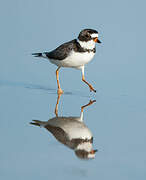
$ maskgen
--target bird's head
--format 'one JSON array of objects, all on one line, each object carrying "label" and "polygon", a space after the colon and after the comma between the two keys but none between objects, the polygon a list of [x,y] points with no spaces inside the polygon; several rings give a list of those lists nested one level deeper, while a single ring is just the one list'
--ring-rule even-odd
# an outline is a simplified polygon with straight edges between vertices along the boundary
[{"label": "bird's head", "polygon": [[90,42],[101,43],[101,42],[98,38],[98,32],[96,30],[90,29],[85,29],[83,30],[79,33],[78,40],[82,42]]},{"label": "bird's head", "polygon": [[78,158],[83,159],[94,159],[95,158],[95,154],[98,150],[97,149],[93,150],[92,143],[93,142],[82,142],[84,143],[80,143],[75,149],[75,153]]},{"label": "bird's head", "polygon": [[89,151],[84,150],[82,149],[83,150],[79,149],[75,151],[76,156],[81,159],[87,160],[90,159],[94,159],[95,158],[95,154],[98,150],[97,149]]}]

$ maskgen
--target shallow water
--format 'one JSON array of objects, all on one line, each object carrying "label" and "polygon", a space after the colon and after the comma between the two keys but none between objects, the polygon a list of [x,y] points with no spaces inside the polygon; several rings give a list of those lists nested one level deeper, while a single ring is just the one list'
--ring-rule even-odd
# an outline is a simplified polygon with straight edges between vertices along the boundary
[{"label": "shallow water", "polygon": [[[99,177],[103,179],[112,178],[132,178],[144,176],[145,172],[145,109],[138,107],[142,103],[142,99],[134,99],[129,96],[109,96],[98,93],[96,97],[97,102],[88,107],[84,111],[84,123],[86,124],[93,134],[94,139],[93,144],[94,149],[98,148],[95,159],[87,161],[78,159],[75,155],[73,151],[60,143],[54,138],[52,134],[47,131],[43,128],[35,127],[29,124],[34,119],[46,121],[55,116],[54,112],[57,100],[57,95],[54,90],[47,90],[34,85],[33,88],[28,88],[27,84],[18,86],[14,83],[1,83],[0,92],[2,96],[1,107],[1,127],[0,125],[1,139],[1,177],[8,180],[11,176],[14,179],[18,178],[25,179],[29,177],[37,179],[55,177],[56,179],[60,177],[65,178],[95,178]],[[80,116],[81,106],[88,103],[93,95],[88,96],[89,92],[85,93],[87,96],[80,96],[79,94],[73,93],[71,94],[63,94],[58,105],[58,112],[59,116]]]},{"label": "shallow water", "polygon": [[[84,8],[88,14],[85,19],[85,13],[81,14],[82,3],[73,1],[69,2],[63,1],[47,1],[41,2],[27,1],[16,1],[10,2],[4,1],[1,7],[1,17],[5,19],[1,21],[1,43],[0,80],[0,173],[0,179],[4,180],[29,179],[81,179],[124,180],[144,180],[146,177],[146,127],[146,85],[145,81],[146,75],[145,66],[146,68],[145,41],[145,3],[126,1],[109,3],[105,1],[100,2],[91,0],[91,3],[95,5],[89,11],[89,4],[85,4]],[[58,104],[58,116],[73,117],[80,117],[81,107],[87,104],[92,100],[97,100],[92,104],[84,109],[84,123],[93,135],[93,149],[98,149],[95,158],[91,160],[81,160],[75,155],[74,150],[57,141],[55,137],[46,129],[31,125],[32,120],[36,120],[47,121],[56,116],[55,109],[58,97],[56,93],[57,89],[55,73],[56,67],[46,61],[32,57],[30,53],[51,50],[62,43],[76,37],[79,31],[86,26],[94,28],[100,32],[99,37],[103,43],[97,47],[97,53],[94,59],[85,69],[85,77],[93,86],[98,91],[95,93],[90,93],[88,88],[81,80],[81,74],[78,70],[61,68],[60,75],[61,86],[65,93],[62,95]],[[71,16],[66,16],[67,12]],[[68,7],[65,11],[64,7]]]}]

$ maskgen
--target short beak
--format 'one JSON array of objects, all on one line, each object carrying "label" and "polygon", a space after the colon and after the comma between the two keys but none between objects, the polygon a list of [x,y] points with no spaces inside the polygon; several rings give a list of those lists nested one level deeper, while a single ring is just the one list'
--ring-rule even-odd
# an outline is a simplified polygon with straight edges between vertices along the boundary
[{"label": "short beak", "polygon": [[98,38],[97,43],[101,43],[101,42]]},{"label": "short beak", "polygon": [[101,42],[97,37],[93,39],[95,41],[93,42],[101,43]]},{"label": "short beak", "polygon": [[89,153],[94,154],[98,151],[96,148],[95,150],[91,150],[91,152]]},{"label": "short beak", "polygon": [[96,149],[95,148],[94,153],[98,152],[98,149]]}]

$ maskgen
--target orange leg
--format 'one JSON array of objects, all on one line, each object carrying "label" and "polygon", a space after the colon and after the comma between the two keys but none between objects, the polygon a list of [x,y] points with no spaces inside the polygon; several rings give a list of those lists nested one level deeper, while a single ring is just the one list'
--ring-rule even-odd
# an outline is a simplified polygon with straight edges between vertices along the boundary
[{"label": "orange leg", "polygon": [[94,101],[90,100],[89,103],[81,107],[81,112],[83,112],[84,108],[91,105],[95,102],[96,102],[96,100],[92,100]]},{"label": "orange leg", "polygon": [[82,73],[82,81],[84,82],[89,86],[90,90],[91,91],[97,92],[96,91],[92,86],[92,85],[88,83],[85,79],[84,74],[84,66],[81,67]]},{"label": "orange leg", "polygon": [[92,86],[92,85],[88,83],[85,79],[84,75],[82,75],[82,81],[84,82],[89,86],[90,90],[91,91],[97,92],[96,91]]},{"label": "orange leg", "polygon": [[58,69],[56,71],[56,76],[58,88],[57,93],[59,94],[63,94],[63,91],[60,86],[59,79],[59,71],[60,67],[58,67]]},{"label": "orange leg", "polygon": [[58,116],[58,103],[59,105],[60,98],[62,94],[58,94],[57,102],[55,108],[55,114],[57,118]]}]

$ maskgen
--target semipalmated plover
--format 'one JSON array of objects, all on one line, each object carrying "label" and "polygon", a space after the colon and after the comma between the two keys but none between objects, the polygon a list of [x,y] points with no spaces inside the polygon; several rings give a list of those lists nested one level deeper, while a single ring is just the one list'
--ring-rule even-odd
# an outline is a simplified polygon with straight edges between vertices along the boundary
[{"label": "semipalmated plover", "polygon": [[58,66],[57,71],[56,69],[56,74],[58,89],[58,94],[62,94],[63,92],[60,86],[59,79],[59,69],[62,67],[66,67],[80,69],[82,72],[82,81],[83,81],[89,86],[90,90],[96,92],[96,91],[92,86],[92,85],[88,83],[85,79],[84,72],[84,66],[91,61],[94,56],[96,51],[95,45],[96,41],[97,43],[101,43],[101,42],[98,38],[98,33],[96,30],[90,29],[83,29],[79,34],[78,38],[71,41],[65,43],[61,45],[54,50],[50,52],[36,53],[31,54],[34,55],[36,57],[41,57],[46,58],[52,63]]},{"label": "semipalmated plover", "polygon": [[55,110],[56,117],[52,118],[47,121],[33,120],[30,124],[38,126],[43,127],[53,134],[54,137],[61,143],[74,150],[76,156],[82,159],[91,159],[95,158],[95,153],[97,152],[96,148],[94,151],[93,146],[93,136],[90,130],[85,124],[83,121],[83,112],[84,108],[94,103],[96,101],[91,101],[86,105],[81,107],[81,112],[80,117],[66,117],[58,116],[58,106],[59,100],[58,98],[57,103]]}]

